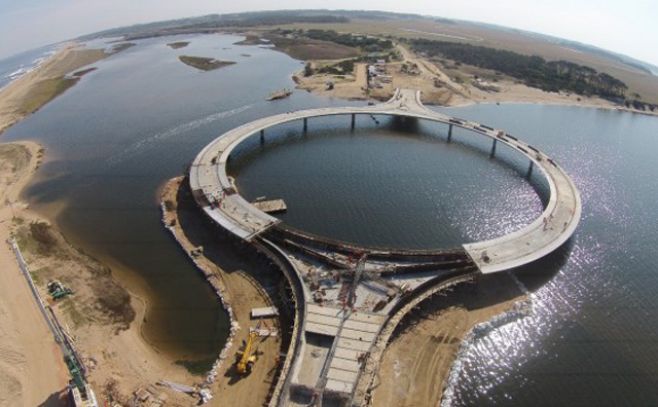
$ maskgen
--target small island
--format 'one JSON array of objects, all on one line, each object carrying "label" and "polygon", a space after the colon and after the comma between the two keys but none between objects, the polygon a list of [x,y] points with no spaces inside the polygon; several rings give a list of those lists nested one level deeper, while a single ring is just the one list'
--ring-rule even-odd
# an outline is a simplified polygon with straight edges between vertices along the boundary
[{"label": "small island", "polygon": [[232,61],[223,61],[212,58],[199,57],[182,55],[183,56],[179,56],[180,61],[188,65],[203,71],[208,71],[217,69],[226,66],[231,65],[236,63]]},{"label": "small island", "polygon": [[190,42],[188,41],[178,41],[180,42],[175,42],[169,43],[166,45],[173,49],[176,49],[183,48],[190,44]]},{"label": "small island", "polygon": [[128,42],[122,42],[124,43],[120,43],[113,45],[110,51],[111,54],[117,53],[132,47],[136,45],[136,43]]}]

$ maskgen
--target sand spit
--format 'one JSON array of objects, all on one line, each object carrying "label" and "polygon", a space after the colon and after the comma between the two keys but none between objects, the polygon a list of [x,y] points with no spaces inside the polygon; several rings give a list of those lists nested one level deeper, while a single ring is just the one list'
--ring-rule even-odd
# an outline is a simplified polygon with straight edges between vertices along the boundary
[{"label": "sand spit", "polygon": [[78,82],[82,75],[69,75],[81,68],[94,63],[126,48],[125,46],[116,47],[111,51],[107,52],[102,49],[86,49],[75,43],[71,43],[65,46],[43,62],[36,68],[15,80],[0,90],[0,133],[30,114],[35,112],[44,105]]}]

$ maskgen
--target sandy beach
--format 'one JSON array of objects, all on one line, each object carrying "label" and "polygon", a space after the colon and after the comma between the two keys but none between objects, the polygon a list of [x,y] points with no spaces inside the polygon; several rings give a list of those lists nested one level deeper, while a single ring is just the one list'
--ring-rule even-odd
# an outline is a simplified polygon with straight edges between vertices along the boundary
[{"label": "sandy beach", "polygon": [[5,241],[10,238],[13,214],[23,212],[18,196],[36,170],[40,159],[40,148],[36,143],[23,142],[11,144],[0,144],[0,241],[0,333],[0,406],[24,406],[29,407],[48,402],[56,404],[57,394],[63,390],[68,382],[68,374],[60,352],[38,308],[27,283],[19,268],[13,252]]}]

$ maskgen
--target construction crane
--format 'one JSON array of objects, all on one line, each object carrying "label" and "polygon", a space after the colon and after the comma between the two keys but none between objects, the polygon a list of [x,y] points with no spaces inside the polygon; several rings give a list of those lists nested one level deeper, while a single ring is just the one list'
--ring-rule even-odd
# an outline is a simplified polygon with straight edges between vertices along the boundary
[{"label": "construction crane", "polygon": [[365,269],[365,265],[367,257],[367,254],[363,254],[358,260],[354,271],[353,280],[350,289],[346,304],[348,307],[352,307],[356,299],[356,290],[360,282],[362,276]]},{"label": "construction crane", "polygon": [[252,349],[256,340],[259,337],[257,329],[250,332],[248,339],[246,342],[245,347],[237,363],[237,372],[242,375],[250,374],[252,367],[256,360],[256,353],[252,354]]}]

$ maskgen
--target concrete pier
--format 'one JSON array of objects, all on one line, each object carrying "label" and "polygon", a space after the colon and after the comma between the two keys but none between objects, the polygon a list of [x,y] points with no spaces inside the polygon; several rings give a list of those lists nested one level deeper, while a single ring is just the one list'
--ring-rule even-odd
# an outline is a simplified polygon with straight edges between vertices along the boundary
[{"label": "concrete pier", "polygon": [[266,213],[278,213],[287,211],[287,206],[283,199],[274,199],[271,200],[256,201],[252,203],[256,208]]},{"label": "concrete pier", "polygon": [[303,132],[306,133],[308,129],[308,121],[307,123],[308,119],[306,118],[304,118],[303,121]]},{"label": "concrete pier", "polygon": [[526,176],[526,178],[530,179],[529,178],[531,177],[534,165],[533,161],[530,161],[529,164]]},{"label": "concrete pier", "polygon": [[491,151],[490,154],[490,158],[494,158],[495,156],[497,141],[497,139],[494,139],[492,145]]},{"label": "concrete pier", "polygon": [[355,128],[355,116],[357,116],[353,113],[352,115],[351,113],[351,129],[354,130]]},{"label": "concrete pier", "polygon": [[453,125],[451,124],[449,124],[448,137],[447,141],[450,142],[451,142],[452,137]]}]

